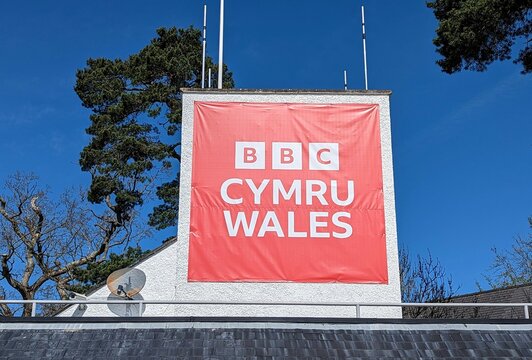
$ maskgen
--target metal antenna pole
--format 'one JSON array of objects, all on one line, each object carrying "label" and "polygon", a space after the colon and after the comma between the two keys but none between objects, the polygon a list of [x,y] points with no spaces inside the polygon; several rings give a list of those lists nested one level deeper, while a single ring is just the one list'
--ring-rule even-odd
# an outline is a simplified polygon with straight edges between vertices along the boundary
[{"label": "metal antenna pole", "polygon": [[361,8],[362,18],[362,28],[363,48],[364,65],[365,85],[365,89],[368,90],[368,85],[367,66],[366,47],[366,40],[365,23],[364,12],[364,8],[363,4]]},{"label": "metal antenna pole", "polygon": [[211,68],[209,68],[208,71],[208,88],[211,88],[212,86],[211,82],[212,80]]},{"label": "metal antenna pole", "polygon": [[348,89],[347,80],[347,72],[348,71],[344,70],[344,90],[347,90]]},{"label": "metal antenna pole", "polygon": [[205,3],[203,9],[204,10],[203,19],[203,36],[202,47],[203,45],[202,52],[202,69],[201,88],[205,88],[205,70],[206,50],[206,26],[207,10],[207,6]]},{"label": "metal antenna pole", "polygon": [[219,55],[218,62],[219,60],[218,68],[219,66],[218,73],[218,89],[222,89],[223,81],[223,41],[224,19],[224,0],[220,0],[220,19],[219,42]]}]

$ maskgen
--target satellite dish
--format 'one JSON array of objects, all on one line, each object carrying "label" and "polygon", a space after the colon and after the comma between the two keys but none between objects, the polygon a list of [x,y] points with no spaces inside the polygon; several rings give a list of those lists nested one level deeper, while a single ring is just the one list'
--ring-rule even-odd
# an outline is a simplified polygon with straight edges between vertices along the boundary
[{"label": "satellite dish", "polygon": [[[146,303],[139,304],[139,303],[118,304],[113,300],[124,300],[124,297],[118,296],[111,293],[106,299],[110,301],[107,305],[109,311],[120,317],[135,317],[139,316],[139,307],[142,306],[142,313],[144,313],[146,309]],[[132,297],[131,300],[144,300],[141,294],[137,294]]]},{"label": "satellite dish", "polygon": [[111,293],[117,296],[130,299],[141,291],[145,284],[146,280],[146,276],[144,272],[135,268],[124,268],[115,271],[108,276],[107,281],[107,286]]}]

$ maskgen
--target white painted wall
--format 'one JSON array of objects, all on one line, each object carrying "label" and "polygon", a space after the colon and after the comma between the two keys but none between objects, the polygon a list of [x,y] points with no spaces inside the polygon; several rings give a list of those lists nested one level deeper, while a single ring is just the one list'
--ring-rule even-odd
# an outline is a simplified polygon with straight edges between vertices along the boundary
[{"label": "white painted wall", "polygon": [[[211,92],[188,90],[183,95],[182,157],[181,172],[180,205],[178,232],[178,246],[177,297],[182,299],[272,302],[400,302],[400,293],[393,174],[390,120],[389,94],[378,92],[374,93],[334,92],[329,93],[315,92],[292,93],[288,92],[232,91]],[[386,226],[386,232],[389,284],[297,283],[258,283],[240,282],[230,283],[208,282],[187,282],[189,221],[190,217],[190,205],[194,101],[244,102],[295,103],[372,103],[380,105],[380,116]],[[192,315],[246,316],[347,317],[354,315],[354,308],[344,307],[309,306],[272,306],[262,307],[240,306],[217,306],[185,308],[186,313]],[[400,317],[400,308],[362,308],[362,316],[373,317]]]},{"label": "white painted wall", "polygon": [[[183,95],[183,118],[182,153],[178,241],[135,266],[146,273],[146,285],[140,294],[145,300],[157,300],[252,302],[307,302],[330,303],[359,302],[371,303],[382,302],[400,302],[400,290],[392,157],[389,94],[384,93],[340,92],[325,93],[321,92],[290,93],[286,92],[228,91],[187,91]],[[307,103],[375,103],[380,105],[380,114],[387,250],[389,284],[299,283],[251,283],[187,282],[189,225],[192,159],[193,111],[194,101],[268,102]],[[247,316],[270,317],[355,317],[355,308],[346,306],[294,306],[274,305],[262,306],[240,305],[146,305],[143,316]],[[135,316],[139,309],[134,305],[89,305],[82,313],[74,307],[64,312],[60,316]],[[397,308],[373,307],[361,307],[361,317],[401,317],[401,310]],[[111,293],[104,287],[90,295],[89,299],[107,299]]]},{"label": "white painted wall", "polygon": [[[176,295],[177,263],[178,246],[177,242],[173,242],[138,264],[134,267],[144,272],[146,276],[146,283],[140,294],[133,298],[137,300],[147,299],[154,300],[174,300]],[[88,304],[85,311],[80,311],[77,305],[71,307],[58,316],[137,316],[139,312],[138,305],[132,305],[114,304],[110,305],[100,304]],[[174,316],[174,310],[168,305],[147,305],[143,307],[143,316]],[[106,285],[91,293],[88,297],[89,300],[112,300],[117,298],[110,293]]]}]

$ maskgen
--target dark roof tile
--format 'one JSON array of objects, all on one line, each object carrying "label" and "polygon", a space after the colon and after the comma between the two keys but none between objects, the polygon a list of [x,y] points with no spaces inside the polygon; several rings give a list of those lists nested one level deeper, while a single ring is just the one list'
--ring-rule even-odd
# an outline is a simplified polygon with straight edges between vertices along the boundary
[{"label": "dark roof tile", "polygon": [[52,358],[56,359],[73,358],[115,359],[132,358],[211,358],[215,359],[234,358],[343,358],[423,358],[440,357],[471,358],[477,357],[519,358],[532,357],[532,332],[524,330],[361,330],[263,329],[210,329],[192,328],[124,329],[80,330],[0,330],[0,358],[26,358],[31,359]]}]

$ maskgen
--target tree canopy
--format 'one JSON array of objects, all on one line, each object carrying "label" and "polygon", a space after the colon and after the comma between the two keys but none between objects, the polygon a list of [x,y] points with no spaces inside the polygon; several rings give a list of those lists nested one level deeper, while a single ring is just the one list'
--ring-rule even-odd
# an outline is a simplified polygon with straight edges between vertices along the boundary
[{"label": "tree canopy", "polygon": [[451,74],[463,70],[485,71],[488,65],[497,60],[507,60],[514,57],[514,62],[523,65],[522,73],[532,73],[532,46],[530,36],[532,32],[532,0],[436,0],[427,3],[428,8],[433,9],[434,14],[439,23],[433,43],[437,48],[438,53],[444,57],[436,62],[444,72]]},{"label": "tree canopy", "polygon": [[529,217],[528,220],[530,231],[527,237],[518,236],[515,238],[511,248],[501,251],[495,248],[491,248],[495,257],[489,270],[484,276],[491,288],[499,288],[517,285],[529,284],[532,283],[532,217]]},{"label": "tree canopy", "polygon": [[[427,257],[423,257],[418,255],[413,259],[406,248],[399,248],[399,263],[401,287],[401,302],[408,303],[449,302],[456,293],[453,287],[452,277],[448,276],[443,266],[437,258],[433,258],[429,251]],[[437,318],[449,316],[450,312],[446,309],[437,307],[433,308],[429,307],[403,307],[403,316],[406,318]]]},{"label": "tree canopy", "polygon": [[[160,229],[175,224],[177,217],[179,177],[181,109],[181,87],[200,87],[201,61],[201,32],[196,29],[157,29],[157,37],[141,50],[125,59],[88,59],[86,68],[78,70],[75,89],[84,106],[92,110],[90,126],[85,130],[90,136],[90,143],[81,151],[80,162],[82,170],[90,172],[92,181],[88,192],[67,192],[56,200],[48,198],[48,191],[39,184],[37,178],[30,174],[17,174],[11,177],[0,191],[0,298],[34,299],[40,297],[56,297],[67,298],[70,290],[83,291],[100,282],[112,271],[135,262],[145,253],[139,248],[126,248],[132,242],[136,242],[148,234],[135,223],[135,208],[142,204],[156,185],[156,193],[163,202],[150,214],[150,224]],[[0,303],[0,315],[13,316],[21,310],[15,307]],[[232,75],[224,64],[223,87],[233,87]],[[205,65],[214,69],[213,78],[217,79],[217,68],[208,56]],[[168,182],[160,181],[161,174],[174,169]],[[30,303],[22,307],[22,316],[29,316],[32,310]],[[48,310],[54,311],[55,306],[49,306]],[[88,204],[85,199],[98,205]]]},{"label": "tree canopy", "polygon": [[[159,183],[156,193],[162,204],[156,206],[150,216],[150,225],[160,229],[176,224],[178,203],[181,109],[181,87],[200,87],[202,54],[200,30],[191,27],[186,29],[164,28],[157,29],[157,36],[146,47],[124,60],[118,59],[113,60],[102,58],[88,60],[86,68],[78,70],[75,90],[85,106],[93,112],[90,116],[91,124],[85,131],[91,136],[90,143],[81,151],[80,163],[82,170],[91,172],[92,180],[88,195],[89,200],[100,204],[110,198],[116,211],[125,217],[134,207],[143,203],[147,187],[154,184],[161,172],[174,168],[173,174],[167,182]],[[223,84],[225,88],[234,86],[231,73],[224,64]],[[214,69],[213,78],[217,78],[217,68],[208,56],[205,65]]]},{"label": "tree canopy", "polygon": [[[41,186],[34,175],[17,173],[8,179],[0,192],[0,298],[21,299],[28,300],[40,297],[55,297],[58,293],[61,298],[68,298],[68,288],[71,282],[77,280],[79,269],[91,264],[95,264],[105,259],[114,250],[121,252],[133,238],[143,237],[143,232],[133,228],[132,216],[126,221],[110,206],[97,212],[85,201],[82,193],[78,195],[68,190],[57,200],[50,199],[45,188]],[[0,316],[14,316],[18,310],[5,304],[0,304]],[[29,316],[31,312],[31,304],[24,304],[22,312],[22,316]]]},{"label": "tree canopy", "polygon": [[84,294],[92,288],[104,284],[111,273],[117,270],[128,267],[138,261],[144,256],[148,254],[151,251],[144,251],[138,246],[134,247],[128,247],[127,250],[120,254],[111,253],[109,258],[99,262],[88,263],[86,267],[74,269],[73,273],[76,279],[66,288],[70,291],[83,294]]}]

